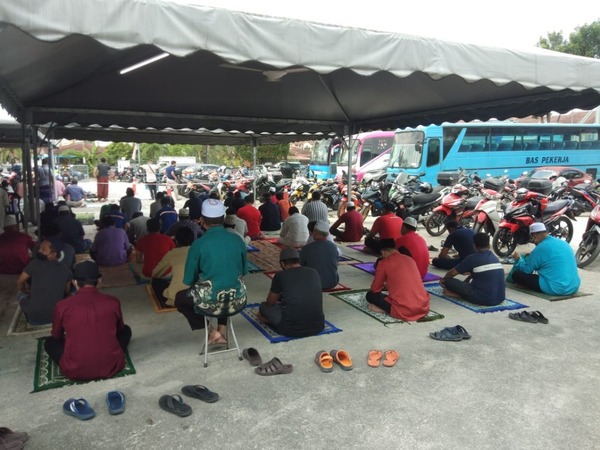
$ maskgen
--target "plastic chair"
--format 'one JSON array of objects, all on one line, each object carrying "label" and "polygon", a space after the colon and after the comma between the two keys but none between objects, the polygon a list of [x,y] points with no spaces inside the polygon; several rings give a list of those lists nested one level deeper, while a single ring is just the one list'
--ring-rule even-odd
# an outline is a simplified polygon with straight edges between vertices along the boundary
[{"label": "plastic chair", "polygon": [[[218,350],[209,352],[208,349],[209,322],[209,318],[218,318],[224,316],[212,315],[205,315],[204,318],[205,325],[204,332],[204,342],[200,354],[204,353],[204,367],[208,367],[208,355],[209,353],[213,355],[215,354],[224,353],[232,351],[237,351],[239,361],[243,360],[241,351],[235,333],[233,323],[232,316],[228,316],[227,330],[228,328],[226,349],[222,350]],[[230,348],[230,337],[232,337],[234,342],[235,346]]]}]

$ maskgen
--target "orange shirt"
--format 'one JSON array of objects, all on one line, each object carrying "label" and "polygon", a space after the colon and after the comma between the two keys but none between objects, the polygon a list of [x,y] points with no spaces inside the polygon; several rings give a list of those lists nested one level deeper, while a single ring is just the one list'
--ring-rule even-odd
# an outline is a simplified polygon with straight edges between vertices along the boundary
[{"label": "orange shirt", "polygon": [[289,209],[291,206],[290,202],[286,199],[282,199],[277,202],[280,211],[280,215],[281,219],[282,222],[289,217]]}]

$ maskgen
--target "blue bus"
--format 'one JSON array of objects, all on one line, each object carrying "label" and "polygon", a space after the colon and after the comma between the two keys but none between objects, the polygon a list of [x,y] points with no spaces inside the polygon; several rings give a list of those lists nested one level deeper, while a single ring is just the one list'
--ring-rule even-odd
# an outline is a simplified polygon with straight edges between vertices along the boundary
[{"label": "blue bus", "polygon": [[341,152],[341,146],[336,143],[332,144],[333,139],[329,138],[315,141],[312,148],[310,162],[309,161],[310,174],[316,178],[323,179],[333,178],[335,174],[331,175],[331,163],[337,163],[337,161]]},{"label": "blue bus", "polygon": [[530,124],[499,122],[495,123],[468,123],[462,124],[450,123],[397,130],[394,139],[394,144],[387,168],[389,177],[395,177],[401,170],[413,174],[426,173],[422,180],[437,184],[437,174],[441,171],[455,171],[460,168],[471,171],[476,171],[481,175],[502,175],[506,169],[510,178],[516,178],[524,172],[542,166],[570,166],[578,168],[597,178],[600,165],[600,124],[591,125],[575,124]]}]

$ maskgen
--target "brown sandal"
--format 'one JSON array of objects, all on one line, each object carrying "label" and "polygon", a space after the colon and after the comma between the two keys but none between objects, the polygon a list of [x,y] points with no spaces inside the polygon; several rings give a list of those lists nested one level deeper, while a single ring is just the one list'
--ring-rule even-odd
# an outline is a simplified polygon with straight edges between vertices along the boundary
[{"label": "brown sandal", "polygon": [[283,364],[279,359],[275,357],[270,361],[255,368],[255,373],[262,376],[268,376],[282,374],[287,374],[292,373],[294,367],[290,364]]}]

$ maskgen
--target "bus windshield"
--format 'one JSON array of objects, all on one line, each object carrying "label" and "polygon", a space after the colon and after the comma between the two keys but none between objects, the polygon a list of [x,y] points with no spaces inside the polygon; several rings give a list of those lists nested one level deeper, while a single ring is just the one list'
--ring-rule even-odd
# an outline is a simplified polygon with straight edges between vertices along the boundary
[{"label": "bus windshield", "polygon": [[377,137],[362,139],[353,139],[349,153],[348,147],[344,147],[339,159],[339,165],[348,165],[348,155],[350,152],[351,158],[351,164],[355,165],[360,157],[359,167],[365,164],[389,149],[393,144],[393,136],[388,137]]},{"label": "bus windshield", "polygon": [[311,163],[325,165],[329,164],[328,153],[331,139],[324,139],[316,141],[315,142],[311,151]]},{"label": "bus windshield", "polygon": [[416,168],[420,167],[423,150],[424,132],[420,131],[408,131],[406,132],[401,132],[396,134],[394,140],[394,144],[389,162],[389,166],[395,168]]}]

